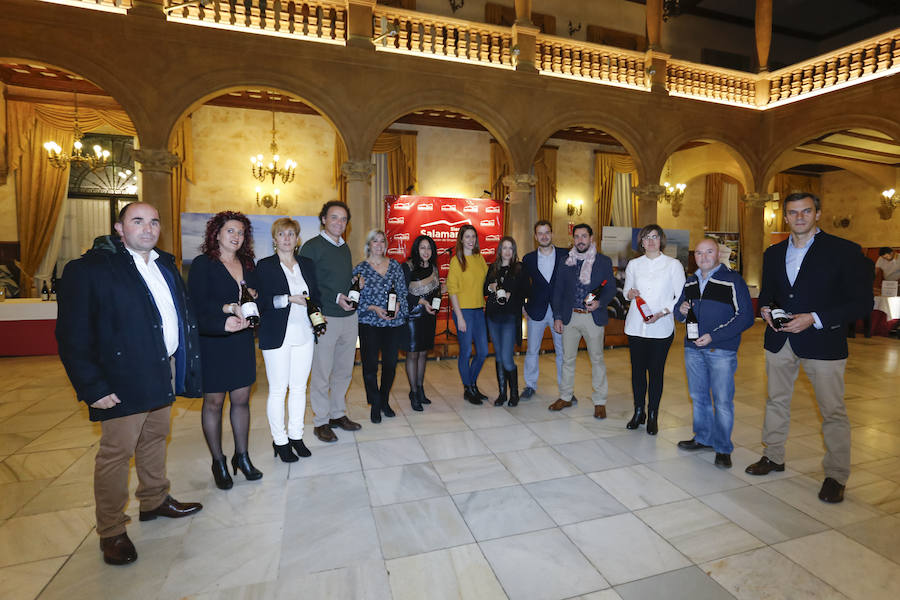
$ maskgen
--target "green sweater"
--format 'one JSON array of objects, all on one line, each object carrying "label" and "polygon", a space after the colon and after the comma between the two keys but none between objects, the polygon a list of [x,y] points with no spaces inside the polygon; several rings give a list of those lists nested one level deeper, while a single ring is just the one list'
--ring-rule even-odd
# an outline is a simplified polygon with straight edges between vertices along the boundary
[{"label": "green sweater", "polygon": [[339,247],[327,240],[321,235],[317,235],[303,244],[299,254],[312,260],[315,266],[315,273],[321,297],[322,311],[326,316],[337,317],[344,317],[352,315],[353,311],[344,311],[336,302],[338,293],[348,294],[352,273],[352,260],[349,245],[345,243]]}]

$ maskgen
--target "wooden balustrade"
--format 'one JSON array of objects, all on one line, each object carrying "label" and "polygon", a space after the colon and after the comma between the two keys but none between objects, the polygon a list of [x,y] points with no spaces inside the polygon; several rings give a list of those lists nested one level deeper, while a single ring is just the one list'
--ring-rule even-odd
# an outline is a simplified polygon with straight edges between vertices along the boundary
[{"label": "wooden balustrade", "polygon": [[103,10],[113,12],[124,13],[133,6],[132,0],[43,0],[48,2],[55,3],[64,4],[98,10]]},{"label": "wooden balustrade", "polygon": [[[456,60],[497,67],[512,68],[512,29],[383,6],[377,4],[373,13],[373,28],[375,39],[381,38],[376,44],[376,50],[417,53],[426,56]],[[396,30],[396,35],[387,35],[390,30]]]},{"label": "wooden balustrade", "polygon": [[[285,0],[213,0],[205,5],[193,5],[175,9],[169,16],[169,20],[182,21],[194,24],[243,28],[254,32],[302,38],[335,43],[344,43],[346,38],[347,11],[345,2],[322,0],[301,1]],[[179,0],[167,0],[167,5],[180,4]]]},{"label": "wooden balustrade", "polygon": [[557,75],[601,83],[612,84],[640,89],[649,89],[649,80],[646,74],[645,64],[646,54],[590,43],[578,42],[570,39],[540,34],[537,38],[535,65],[541,73]]},{"label": "wooden balustrade", "polygon": [[717,68],[679,60],[668,60],[667,65],[666,81],[669,92],[679,95],[702,98],[727,103],[750,106],[755,105],[756,76],[751,74],[727,69]]}]

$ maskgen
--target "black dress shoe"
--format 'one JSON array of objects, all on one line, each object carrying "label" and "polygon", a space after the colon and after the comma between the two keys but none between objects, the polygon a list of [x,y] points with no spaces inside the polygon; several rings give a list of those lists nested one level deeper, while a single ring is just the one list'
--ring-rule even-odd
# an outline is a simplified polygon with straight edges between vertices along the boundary
[{"label": "black dress shoe", "polygon": [[644,406],[635,406],[634,414],[630,421],[626,425],[626,429],[633,430],[638,428],[640,424],[646,423],[646,414]]},{"label": "black dress shoe", "polygon": [[277,456],[280,457],[281,461],[287,463],[297,462],[299,459],[293,452],[290,444],[278,445],[273,441],[272,445],[273,447],[273,456]]},{"label": "black dress shoe", "polygon": [[100,546],[105,562],[112,565],[123,565],[135,562],[137,559],[137,553],[133,544],[125,532],[119,535],[106,538],[100,538]]},{"label": "black dress shoe", "polygon": [[679,441],[677,445],[680,448],[684,450],[696,450],[710,448],[710,446],[697,442],[695,438],[693,438],[690,440]]},{"label": "black dress shoe", "polygon": [[845,486],[839,483],[834,479],[828,476],[824,481],[818,496],[820,500],[830,503],[839,503],[843,501]]},{"label": "black dress shoe", "polygon": [[202,504],[198,503],[182,503],[167,495],[164,501],[156,508],[149,511],[140,511],[139,516],[139,521],[147,521],[155,519],[158,517],[179,518],[191,515],[202,510]]},{"label": "black dress shoe", "polygon": [[226,462],[226,458],[223,455],[221,458],[213,459],[212,464],[212,472],[216,485],[219,489],[226,490],[233,488],[233,480],[228,470]]},{"label": "black dress shoe", "polygon": [[349,431],[355,431],[361,429],[362,426],[358,423],[352,421],[345,415],[335,419],[330,419],[329,422],[330,427],[338,427],[344,430]]},{"label": "black dress shoe", "polygon": [[331,443],[339,441],[329,424],[314,427],[314,434],[321,442]]},{"label": "black dress shoe", "polygon": [[232,457],[231,462],[235,476],[238,470],[242,472],[247,480],[251,481],[260,479],[263,477],[263,473],[256,468],[252,463],[247,452],[236,454]]},{"label": "black dress shoe", "polygon": [[778,464],[763,456],[759,461],[748,466],[744,471],[748,474],[758,476],[766,475],[773,471],[782,472],[786,469],[784,463]]},{"label": "black dress shoe", "polygon": [[306,458],[311,456],[311,452],[305,445],[302,439],[293,440],[289,438],[289,443],[290,445],[298,456]]},{"label": "black dress shoe", "polygon": [[716,453],[714,465],[725,468],[732,468],[732,463],[730,454],[722,453]]}]

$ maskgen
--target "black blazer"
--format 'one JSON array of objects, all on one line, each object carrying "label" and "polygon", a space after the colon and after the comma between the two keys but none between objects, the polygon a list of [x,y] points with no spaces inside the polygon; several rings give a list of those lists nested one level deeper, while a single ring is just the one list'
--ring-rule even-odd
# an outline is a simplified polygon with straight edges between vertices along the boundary
[{"label": "black blazer", "polygon": [[556,252],[553,273],[548,283],[538,269],[537,250],[527,253],[521,261],[529,278],[530,289],[525,306],[526,313],[533,320],[542,320],[546,314],[547,308],[551,302],[554,288],[558,277],[559,267],[559,260],[568,254],[567,250],[554,246]]},{"label": "black blazer", "polygon": [[[290,309],[290,305],[280,309],[276,309],[273,304],[273,297],[290,293],[289,286],[277,254],[270,256],[259,260],[255,271],[259,287],[257,302],[260,312],[260,322],[258,330],[258,343],[261,350],[275,349],[281,347],[285,337]],[[309,287],[308,292],[311,299],[321,306],[321,300],[316,278],[314,264],[310,258],[295,255],[303,277]]]},{"label": "black blazer", "polygon": [[[552,305],[554,319],[560,319],[564,325],[569,323],[575,303],[575,291],[580,269],[577,265],[569,266],[565,264],[568,252],[558,260],[556,269],[558,274],[554,289]],[[596,326],[605,326],[608,322],[608,312],[605,308],[615,296],[617,290],[613,274],[611,259],[597,251],[590,278],[589,289],[592,290],[599,286],[602,282],[606,281],[597,300],[600,306],[591,313]]]},{"label": "black blazer", "polygon": [[790,238],[768,248],[764,254],[761,292],[758,301],[760,306],[767,306],[773,299],[786,311],[795,314],[816,312],[824,327],[820,330],[812,326],[799,334],[790,334],[766,328],[764,346],[766,350],[777,353],[788,339],[794,352],[801,358],[828,360],[844,359],[849,355],[846,338],[847,324],[870,313],[873,305],[871,269],[866,268],[860,246],[847,240],[819,231],[805,256],[793,286],[788,282],[785,259]]}]

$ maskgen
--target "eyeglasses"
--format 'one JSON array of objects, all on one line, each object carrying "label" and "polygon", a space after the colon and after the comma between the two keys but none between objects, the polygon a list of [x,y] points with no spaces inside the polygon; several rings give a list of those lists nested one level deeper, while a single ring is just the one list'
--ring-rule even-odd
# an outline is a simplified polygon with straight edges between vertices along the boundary
[{"label": "eyeglasses", "polygon": [[655,234],[649,234],[644,236],[643,239],[646,240],[659,240],[660,236],[659,235],[654,233]]}]

